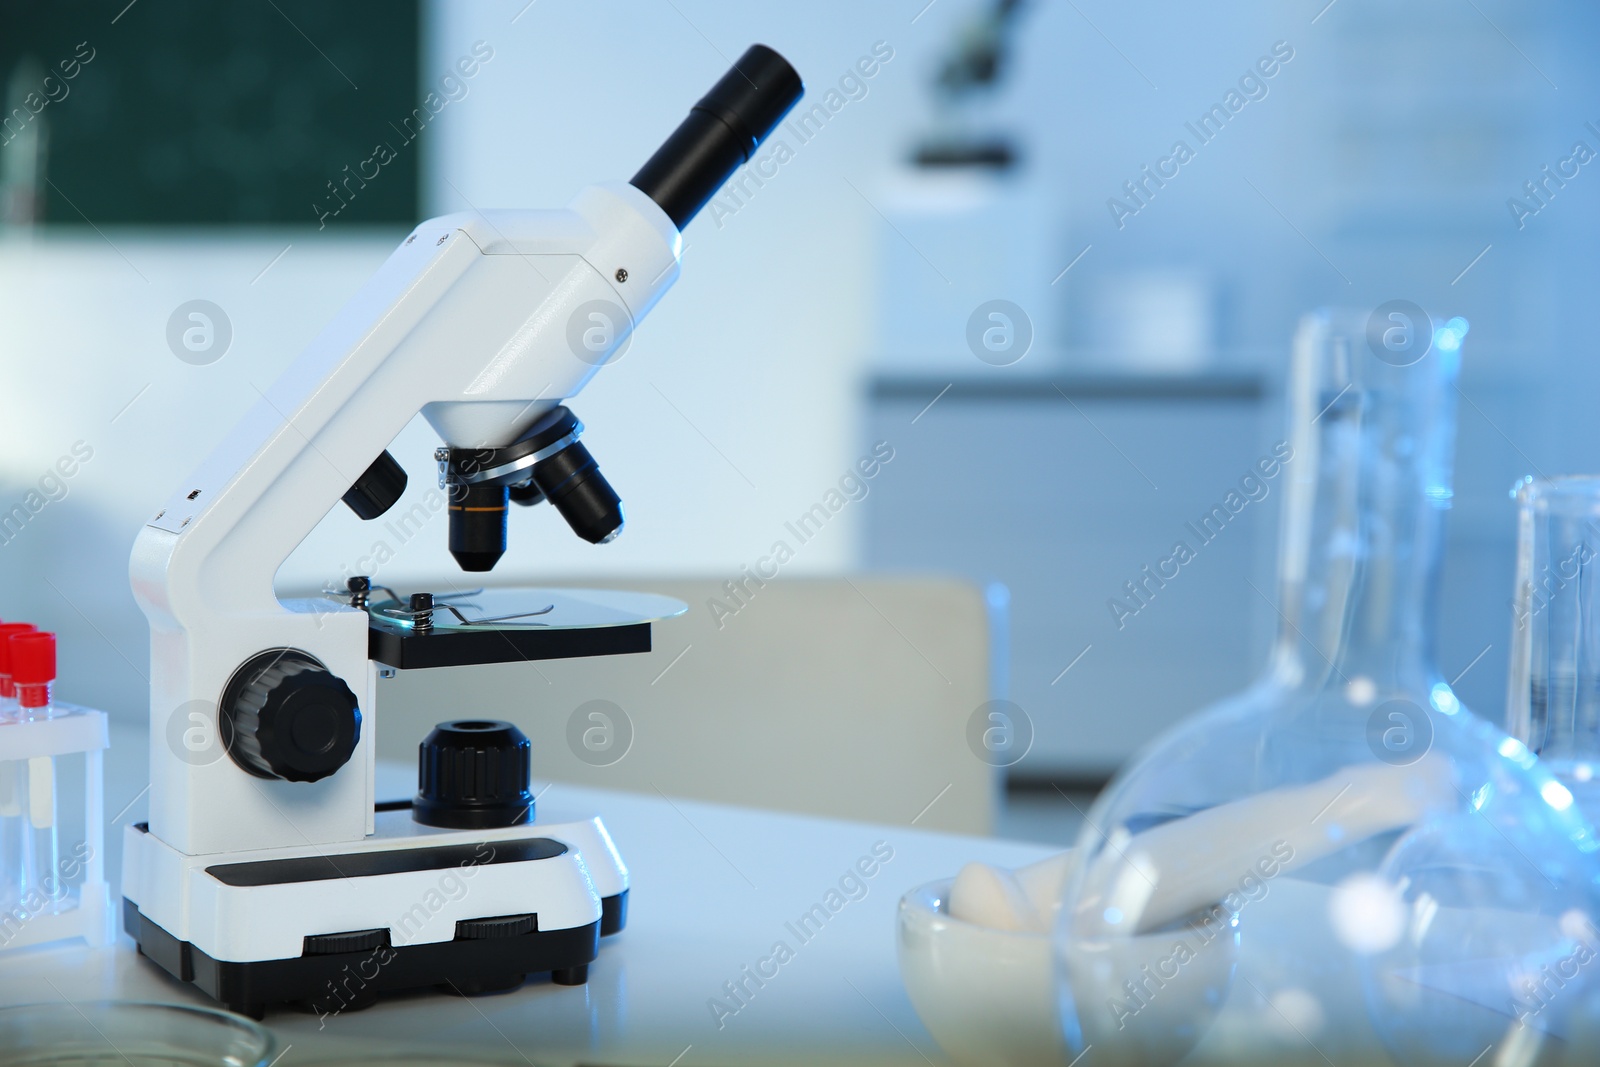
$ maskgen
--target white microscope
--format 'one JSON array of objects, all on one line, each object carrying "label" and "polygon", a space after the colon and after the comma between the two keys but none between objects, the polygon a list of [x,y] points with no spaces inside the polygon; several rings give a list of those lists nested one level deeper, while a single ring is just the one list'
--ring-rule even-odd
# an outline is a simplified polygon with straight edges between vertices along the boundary
[{"label": "white microscope", "polygon": [[801,78],[777,52],[756,44],[736,62],[632,180],[585,188],[565,210],[510,210],[450,215],[421,223],[226,439],[140,531],[131,559],[132,589],[151,626],[150,819],[125,831],[124,925],[144,956],[234,1010],[257,1016],[278,1003],[325,1011],[370,1005],[382,991],[438,986],[469,995],[515,986],[531,973],[581,985],[602,937],[624,926],[629,876],[600,819],[535,820],[526,738],[510,723],[473,719],[442,723],[422,744],[416,801],[375,805],[375,681],[395,670],[649,651],[651,622],[684,610],[676,600],[580,591],[379,597],[368,578],[353,578],[343,599],[279,600],[273,580],[284,560],[342,498],[363,520],[380,516],[401,496],[407,477],[386,447],[419,411],[446,442],[436,456],[448,495],[450,551],[465,571],[489,571],[505,550],[508,503],[550,502],[581,537],[598,544],[621,532],[621,504],[579,439],[583,426],[561,401],[575,396],[679,275],[680,231],[802,96]]}]

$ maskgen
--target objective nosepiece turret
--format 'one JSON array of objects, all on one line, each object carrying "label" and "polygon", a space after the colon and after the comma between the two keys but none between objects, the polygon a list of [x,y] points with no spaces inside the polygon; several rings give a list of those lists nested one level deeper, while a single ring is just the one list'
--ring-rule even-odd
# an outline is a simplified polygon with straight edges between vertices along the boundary
[{"label": "objective nosepiece turret", "polygon": [[559,406],[546,413],[515,442],[503,448],[485,449],[442,448],[436,453],[441,466],[441,485],[449,494],[449,549],[463,570],[476,573],[491,570],[505,552],[508,502],[529,506],[548,499],[577,535],[592,543],[608,543],[619,535],[625,523],[620,498],[600,471],[596,461],[579,439],[585,427],[566,406]]}]

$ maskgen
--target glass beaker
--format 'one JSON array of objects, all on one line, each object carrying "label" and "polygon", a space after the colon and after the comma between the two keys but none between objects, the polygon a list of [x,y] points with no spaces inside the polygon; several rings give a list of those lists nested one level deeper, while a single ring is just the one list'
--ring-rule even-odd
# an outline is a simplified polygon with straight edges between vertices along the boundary
[{"label": "glass beaker", "polygon": [[1506,729],[1540,756],[1547,768],[1572,792],[1591,823],[1600,815],[1600,638],[1600,507],[1600,477],[1523,478],[1511,493],[1518,506],[1518,557],[1513,609]]},{"label": "glass beaker", "polygon": [[[1600,888],[1594,842],[1564,788],[1545,773],[1525,746],[1464,709],[1433,663],[1434,614],[1445,512],[1450,508],[1456,378],[1466,322],[1421,323],[1426,344],[1401,354],[1370,341],[1368,316],[1327,310],[1303,318],[1293,345],[1278,606],[1281,624],[1267,672],[1254,686],[1179,723],[1119,774],[1090,811],[1079,845],[1083,859],[1063,904],[1056,941],[1064,1024],[1075,1052],[1094,1046],[1095,1065],[1171,1063],[1179,1026],[1205,1062],[1365,1062],[1388,1053],[1403,1064],[1469,1064],[1509,1042],[1519,1067],[1552,1061],[1569,1018],[1586,1000],[1587,971],[1541,993],[1542,970],[1600,950]],[[1237,950],[1237,967],[1223,971],[1194,961]]]}]

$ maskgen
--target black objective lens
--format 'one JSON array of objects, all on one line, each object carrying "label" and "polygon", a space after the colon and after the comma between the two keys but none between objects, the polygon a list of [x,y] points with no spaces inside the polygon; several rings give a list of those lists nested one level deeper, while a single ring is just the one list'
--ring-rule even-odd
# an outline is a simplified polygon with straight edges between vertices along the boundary
[{"label": "black objective lens", "polygon": [[449,550],[461,568],[469,572],[484,572],[492,569],[505,552],[507,531],[507,489],[505,485],[453,484],[449,506]]},{"label": "black objective lens", "polygon": [[531,480],[526,483],[509,487],[508,496],[511,502],[526,507],[530,507],[540,502],[544,499],[542,492],[534,485]]},{"label": "black objective lens", "polygon": [[575,533],[592,544],[607,543],[619,535],[625,522],[619,496],[604,477],[585,445],[575,441],[560,452],[533,467],[533,483],[557,509]]}]

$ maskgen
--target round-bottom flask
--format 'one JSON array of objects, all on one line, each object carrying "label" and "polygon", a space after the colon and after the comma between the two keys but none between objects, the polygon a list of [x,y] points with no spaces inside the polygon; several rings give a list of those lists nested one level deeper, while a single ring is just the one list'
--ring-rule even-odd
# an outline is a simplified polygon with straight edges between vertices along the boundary
[{"label": "round-bottom flask", "polygon": [[[1561,1062],[1600,965],[1574,962],[1600,951],[1596,848],[1565,787],[1548,775],[1525,746],[1464,709],[1433,663],[1433,615],[1444,513],[1450,505],[1455,383],[1464,321],[1436,325],[1423,358],[1405,363],[1368,339],[1365,319],[1327,311],[1306,317],[1295,338],[1288,443],[1279,473],[1286,492],[1280,560],[1280,631],[1267,674],[1248,690],[1196,714],[1160,738],[1117,778],[1091,809],[1079,846],[1083,859],[1064,901],[1055,943],[1067,1041],[1086,1064],[1249,1063],[1397,1062],[1405,1065],[1515,1063],[1519,1067]],[[1232,967],[1212,966],[1220,953],[1237,953]]]}]

